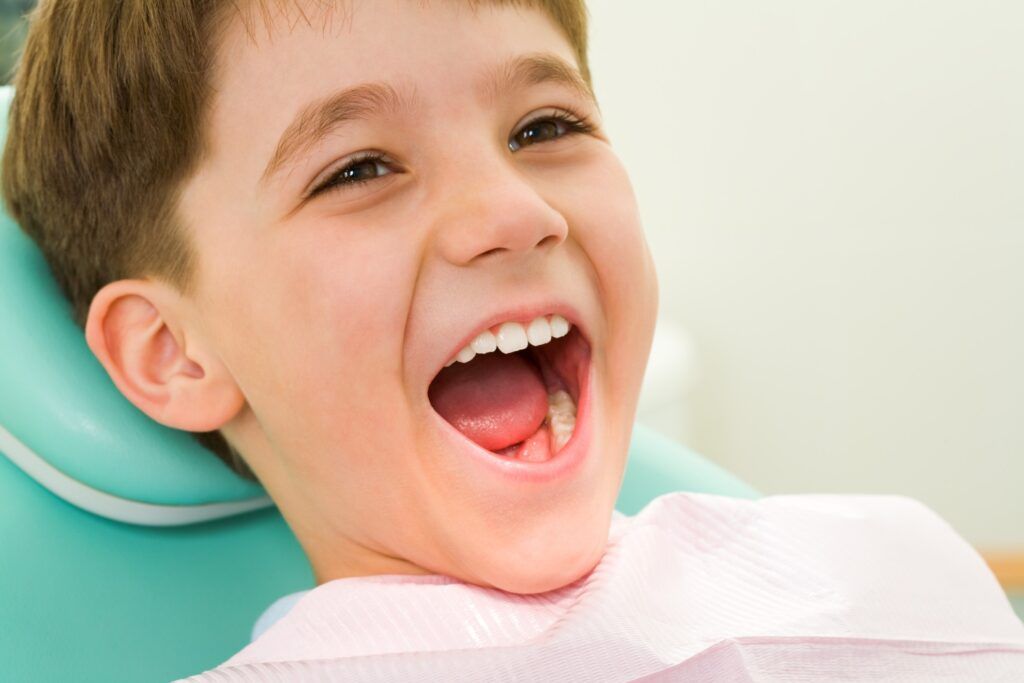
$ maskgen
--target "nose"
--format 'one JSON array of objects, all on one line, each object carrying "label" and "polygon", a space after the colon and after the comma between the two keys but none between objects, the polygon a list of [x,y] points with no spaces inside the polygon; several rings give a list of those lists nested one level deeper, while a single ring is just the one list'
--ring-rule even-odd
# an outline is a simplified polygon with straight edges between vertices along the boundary
[{"label": "nose", "polygon": [[549,252],[567,238],[568,230],[566,218],[544,198],[536,184],[540,181],[531,181],[507,161],[491,159],[486,170],[480,164],[447,174],[442,209],[437,213],[434,233],[436,248],[442,257],[453,264],[464,266],[487,260],[526,258]]}]

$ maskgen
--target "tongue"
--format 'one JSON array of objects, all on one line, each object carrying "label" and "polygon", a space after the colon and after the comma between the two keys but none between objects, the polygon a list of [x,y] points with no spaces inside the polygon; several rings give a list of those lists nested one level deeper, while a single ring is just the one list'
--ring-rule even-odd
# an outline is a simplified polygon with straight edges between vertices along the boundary
[{"label": "tongue", "polygon": [[522,354],[490,353],[478,356],[468,363],[457,362],[441,371],[428,390],[430,401],[438,413],[468,438],[487,450],[496,451],[526,440],[539,429],[548,411],[547,393],[539,369]]}]

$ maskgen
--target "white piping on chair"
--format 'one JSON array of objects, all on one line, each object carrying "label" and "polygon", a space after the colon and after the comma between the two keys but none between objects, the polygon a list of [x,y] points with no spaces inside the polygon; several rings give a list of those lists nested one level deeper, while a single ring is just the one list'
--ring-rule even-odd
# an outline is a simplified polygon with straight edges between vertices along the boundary
[{"label": "white piping on chair", "polygon": [[274,502],[266,495],[239,501],[190,505],[165,505],[145,503],[112,495],[89,486],[71,477],[54,467],[0,425],[0,452],[34,480],[54,494],[71,504],[97,515],[118,521],[147,526],[177,526],[209,521],[271,506]]}]

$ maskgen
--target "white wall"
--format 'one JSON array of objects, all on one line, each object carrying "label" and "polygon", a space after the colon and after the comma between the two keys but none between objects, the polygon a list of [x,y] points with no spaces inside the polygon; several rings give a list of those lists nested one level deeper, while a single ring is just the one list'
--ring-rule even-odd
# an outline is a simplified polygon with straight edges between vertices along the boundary
[{"label": "white wall", "polygon": [[927,502],[976,545],[1024,547],[1024,2],[952,0],[710,0],[702,2],[590,0],[593,78],[610,134],[633,179],[662,282],[662,313],[682,322],[695,339],[701,369],[693,395],[693,446],[767,492],[900,492]]}]

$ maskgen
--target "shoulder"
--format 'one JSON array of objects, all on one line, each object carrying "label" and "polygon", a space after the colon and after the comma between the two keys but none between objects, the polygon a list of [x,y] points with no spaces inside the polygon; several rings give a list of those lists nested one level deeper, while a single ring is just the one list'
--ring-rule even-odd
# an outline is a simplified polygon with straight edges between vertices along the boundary
[{"label": "shoulder", "polygon": [[886,572],[897,572],[901,576],[921,574],[951,578],[964,574],[974,575],[984,583],[994,579],[980,555],[937,513],[919,500],[901,495],[826,494],[773,495],[751,500],[704,493],[676,492],[654,498],[638,514],[623,521],[619,538],[653,536],[682,555],[710,555],[717,559],[731,556],[757,558],[762,571],[770,571],[772,558],[785,558],[786,564],[840,579],[860,580]]},{"label": "shoulder", "polygon": [[935,511],[919,500],[904,495],[860,494],[800,494],[774,495],[751,499],[696,492],[674,492],[652,499],[636,516],[623,518],[619,524],[630,529],[647,527],[664,529],[673,535],[730,538],[782,542],[842,540],[844,547],[851,548],[850,544],[882,548],[897,543],[892,549],[898,552],[906,539],[914,539],[913,547],[919,549],[929,545],[958,550],[969,555],[976,555],[965,540]]},{"label": "shoulder", "polygon": [[824,591],[840,587],[851,594],[899,594],[906,605],[941,593],[969,603],[972,597],[980,600],[1003,595],[997,581],[980,555],[951,525],[922,501],[902,495],[828,494],[773,495],[751,500],[703,493],[676,492],[656,498],[630,519],[622,538],[652,536],[678,556],[721,565],[726,572],[732,566],[746,565],[751,576],[760,576],[768,586],[779,577],[820,585]]},{"label": "shoulder", "polygon": [[751,499],[705,493],[679,491],[662,495],[652,500],[635,516],[624,518],[632,523],[666,523],[674,526],[687,520],[726,523],[734,527],[740,524],[754,522],[788,524],[791,531],[799,532],[803,523],[816,528],[827,526],[855,527],[870,527],[881,525],[888,531],[925,526],[938,533],[959,537],[953,528],[931,508],[919,500],[904,495],[872,494],[796,494],[774,495]]},{"label": "shoulder", "polygon": [[655,498],[629,521],[611,556],[612,563],[626,558],[659,568],[662,587],[683,592],[680,603],[707,615],[717,614],[711,603],[697,605],[689,591],[699,591],[703,601],[713,599],[750,608],[742,623],[762,633],[780,634],[798,626],[801,633],[879,637],[899,633],[924,639],[970,635],[1020,640],[1024,631],[990,569],[975,549],[928,505],[903,495],[820,494],[776,495],[752,500],[700,493],[676,492]]}]

